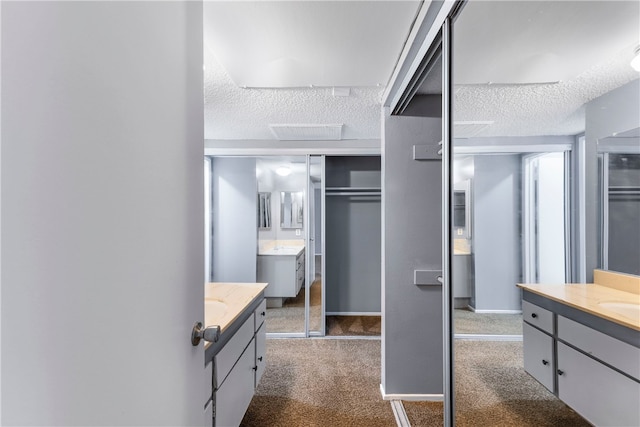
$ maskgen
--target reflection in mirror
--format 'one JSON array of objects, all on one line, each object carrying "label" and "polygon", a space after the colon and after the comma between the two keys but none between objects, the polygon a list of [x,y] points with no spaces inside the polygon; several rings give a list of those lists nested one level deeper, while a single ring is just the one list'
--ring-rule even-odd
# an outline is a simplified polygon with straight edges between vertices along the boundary
[{"label": "reflection in mirror", "polygon": [[[456,282],[464,275],[456,272],[456,255],[453,260],[452,287],[466,290],[473,309],[454,314],[454,333],[482,334],[482,341],[454,340],[456,396],[468,396],[455,401],[456,424],[461,424],[480,413],[491,413],[483,422],[488,425],[590,424],[576,414],[559,406],[553,395],[524,371],[526,360],[534,360],[532,354],[545,347],[541,339],[554,339],[527,326],[524,338],[497,336],[522,334],[496,331],[496,326],[504,323],[522,329],[520,291],[515,286],[522,281],[563,283],[588,280],[597,260],[598,211],[597,202],[597,138],[622,129],[610,129],[614,124],[638,122],[638,74],[630,65],[638,44],[640,3],[634,2],[580,1],[573,2],[557,1],[505,2],[467,1],[453,23],[453,155],[473,155],[471,209],[473,232],[471,239],[459,239],[469,247],[469,289]],[[613,203],[607,194],[606,205],[619,216],[630,215],[628,194]],[[531,396],[546,394],[547,398],[536,401],[540,418],[530,419]],[[471,161],[455,158],[453,174],[464,171]],[[540,364],[546,366],[560,361],[553,353]],[[557,394],[559,377],[549,370],[552,390],[554,380]],[[489,402],[484,397],[494,392],[499,399]],[[628,174],[618,162],[616,173]],[[628,225],[615,232],[630,233]],[[610,102],[613,91],[620,102]],[[626,235],[615,238],[626,244]],[[544,350],[555,353],[555,345]],[[614,167],[609,159],[603,164]],[[512,418],[506,412],[520,415]],[[618,222],[628,224],[630,218]]]},{"label": "reflection in mirror", "polygon": [[324,318],[322,305],[324,300],[323,295],[323,283],[322,220],[323,203],[322,192],[322,180],[323,158],[320,156],[310,156],[309,161],[308,189],[309,207],[309,211],[307,216],[309,233],[308,260],[309,271],[307,273],[307,283],[309,283],[309,330],[311,334],[324,335],[323,323]]},{"label": "reflection in mirror", "polygon": [[280,228],[298,229],[302,228],[303,222],[303,191],[295,192],[288,192],[284,191],[280,193],[281,206],[280,204],[281,221]]},{"label": "reflection in mirror", "polygon": [[627,154],[605,153],[603,157],[603,198],[601,202],[603,211],[603,263],[605,268],[614,271],[640,275],[640,154]]},{"label": "reflection in mirror", "polygon": [[267,192],[258,192],[258,227],[261,229],[267,229],[271,227],[271,193]]},{"label": "reflection in mirror", "polygon": [[[268,334],[276,333],[288,336],[305,336],[305,310],[306,298],[305,275],[305,259],[307,251],[304,238],[303,221],[297,215],[302,214],[303,192],[291,192],[290,189],[304,189],[306,181],[306,156],[286,157],[265,156],[256,158],[256,174],[258,191],[269,208],[270,228],[258,228],[257,281],[270,284],[265,291],[267,303],[267,315],[266,330]],[[286,207],[281,206],[284,200]]]}]

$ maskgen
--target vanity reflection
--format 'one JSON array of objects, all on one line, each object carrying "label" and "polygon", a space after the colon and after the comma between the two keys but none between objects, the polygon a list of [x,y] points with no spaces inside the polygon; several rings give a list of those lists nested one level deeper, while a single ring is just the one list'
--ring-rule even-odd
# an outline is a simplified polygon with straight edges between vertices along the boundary
[{"label": "vanity reflection", "polygon": [[268,283],[265,293],[267,304],[266,333],[299,337],[324,334],[323,293],[321,252],[317,247],[321,242],[322,231],[321,226],[322,216],[314,212],[322,210],[321,183],[323,160],[321,156],[220,156],[210,156],[205,164],[210,200],[207,204],[206,218],[210,218],[206,251],[211,262],[205,273],[209,282],[221,282]]},{"label": "vanity reflection", "polygon": [[[630,62],[638,45],[638,15],[640,8],[638,2],[474,2],[468,1],[454,20],[452,29],[454,190],[457,182],[471,179],[471,204],[464,210],[471,215],[471,238],[465,237],[461,218],[451,230],[454,247],[452,282],[454,296],[453,319],[455,353],[454,370],[456,425],[464,425],[483,414],[485,425],[589,425],[587,421],[564,412],[551,393],[536,401],[537,411],[531,411],[531,397],[536,390],[547,391],[524,373],[521,338],[503,335],[521,335],[520,303],[515,283],[593,283],[592,269],[602,267],[638,274],[640,234],[639,188],[637,156],[640,152],[637,129],[632,142],[629,131],[640,126],[640,81]],[[499,372],[501,381],[473,381],[467,390],[471,372]],[[520,331],[498,332],[496,326],[511,315]],[[606,149],[603,140],[614,134],[628,139]],[[484,398],[492,393],[500,397],[493,402]],[[465,275],[457,271],[466,265],[471,273]],[[508,411],[496,410],[508,400]],[[622,151],[625,144],[634,151]],[[468,342],[479,337],[483,342]],[[501,356],[486,357],[493,352]]]}]

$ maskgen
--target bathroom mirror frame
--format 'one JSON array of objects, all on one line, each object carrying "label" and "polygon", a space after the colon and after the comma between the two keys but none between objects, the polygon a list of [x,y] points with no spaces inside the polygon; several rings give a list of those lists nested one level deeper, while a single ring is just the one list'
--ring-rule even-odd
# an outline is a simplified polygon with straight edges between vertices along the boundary
[{"label": "bathroom mirror frame", "polygon": [[258,228],[262,230],[270,229],[272,224],[271,205],[271,192],[258,192]]}]

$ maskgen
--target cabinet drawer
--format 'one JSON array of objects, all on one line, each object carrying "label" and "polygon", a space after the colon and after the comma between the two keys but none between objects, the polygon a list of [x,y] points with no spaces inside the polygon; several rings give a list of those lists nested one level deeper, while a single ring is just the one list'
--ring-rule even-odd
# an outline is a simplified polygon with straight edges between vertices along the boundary
[{"label": "cabinet drawer", "polygon": [[217,382],[217,386],[220,387],[224,382],[229,373],[236,362],[240,357],[245,349],[252,339],[254,334],[254,319],[251,315],[234,335],[224,346],[215,357],[215,365]]},{"label": "cabinet drawer", "polygon": [[562,343],[558,342],[557,346],[558,356],[558,397],[591,423],[597,426],[640,426],[640,412],[637,407],[640,400],[640,384],[591,358],[573,349]]},{"label": "cabinet drawer", "polygon": [[255,361],[255,344],[253,339],[238,361],[229,374],[227,379],[221,387],[215,392],[215,402],[216,406],[215,415],[215,426],[220,427],[231,427],[239,425],[250,403],[254,393]]},{"label": "cabinet drawer", "polygon": [[256,365],[255,383],[255,387],[257,387],[263,374],[266,367],[266,328],[264,323],[256,333],[255,339],[256,357],[255,361]]},{"label": "cabinet drawer", "polygon": [[526,301],[522,301],[523,320],[530,324],[551,334],[553,334],[553,313],[550,311],[533,304]]},{"label": "cabinet drawer", "polygon": [[640,379],[640,349],[584,325],[562,316],[558,315],[557,325],[558,331],[558,338],[580,349],[584,352],[620,370],[637,379]]},{"label": "cabinet drawer", "polygon": [[545,387],[552,392],[554,391],[554,381],[555,367],[553,353],[553,338],[550,336],[524,322],[523,327],[523,342],[524,364],[524,369]]},{"label": "cabinet drawer", "polygon": [[254,313],[254,331],[257,331],[266,319],[266,299],[263,299],[262,301]]}]

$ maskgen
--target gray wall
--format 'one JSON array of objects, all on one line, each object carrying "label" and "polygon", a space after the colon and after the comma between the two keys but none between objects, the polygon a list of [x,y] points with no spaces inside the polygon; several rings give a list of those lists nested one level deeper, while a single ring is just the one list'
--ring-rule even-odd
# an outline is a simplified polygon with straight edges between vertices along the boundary
[{"label": "gray wall", "polygon": [[519,290],[516,286],[521,276],[521,155],[478,155],[474,157],[473,202],[473,242],[475,257],[475,283],[471,305],[478,310],[519,310],[521,306]]},{"label": "gray wall", "polygon": [[352,312],[366,312],[379,313],[381,309],[381,294],[380,290],[381,276],[380,268],[381,226],[381,205],[380,198],[353,198],[341,196],[326,196],[326,252],[325,256],[326,274],[325,284],[326,294],[326,309],[327,313]]},{"label": "gray wall", "polygon": [[438,286],[417,286],[413,284],[414,269],[442,269],[442,263],[442,176],[441,161],[415,161],[412,157],[413,144],[437,145],[441,138],[441,117],[432,118],[385,116],[383,120],[383,154],[382,158],[383,194],[383,272],[382,276],[383,316],[382,361],[382,385],[386,394],[443,394],[443,333],[442,288]]},{"label": "gray wall", "polygon": [[[317,255],[322,254],[322,189],[319,187],[314,189],[314,215],[315,237],[315,254]],[[318,182],[316,185],[321,186]]]},{"label": "gray wall", "polygon": [[584,150],[585,160],[585,211],[586,281],[591,283],[593,279],[593,269],[601,265],[599,249],[599,235],[601,227],[598,186],[597,145],[598,140],[609,136],[616,132],[621,132],[640,127],[640,78],[629,83],[587,103],[585,113],[586,117],[585,146],[580,148]]},{"label": "gray wall", "polygon": [[326,298],[326,312],[331,313],[381,313],[381,269],[380,265],[381,253],[381,200],[379,196],[353,197],[341,195],[330,195],[330,187],[351,187],[380,188],[380,160],[379,156],[354,157],[326,157],[325,162],[325,170],[327,193],[325,200],[326,251],[325,258],[326,276],[325,280]]},{"label": "gray wall", "polygon": [[257,224],[257,191],[255,158],[249,158],[218,157],[212,159],[212,205],[213,217],[212,250],[212,273],[213,281],[222,282],[256,282]]}]

